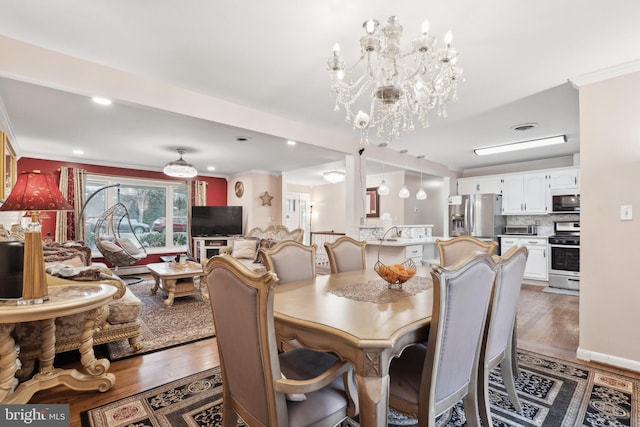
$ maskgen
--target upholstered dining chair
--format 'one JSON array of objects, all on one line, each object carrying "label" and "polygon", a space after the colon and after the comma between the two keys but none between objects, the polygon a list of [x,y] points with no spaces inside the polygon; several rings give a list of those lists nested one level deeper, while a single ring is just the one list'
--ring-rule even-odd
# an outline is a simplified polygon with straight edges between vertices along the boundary
[{"label": "upholstered dining chair", "polygon": [[365,253],[366,241],[359,241],[347,236],[341,236],[333,242],[325,242],[324,245],[328,257],[331,274],[335,273],[366,269],[366,257]]},{"label": "upholstered dining chair", "polygon": [[452,268],[437,266],[431,270],[433,281],[433,310],[427,345],[419,344],[408,347],[390,365],[390,383],[389,406],[407,415],[418,419],[419,427],[434,426],[436,417],[462,400],[468,427],[478,427],[480,421],[477,389],[480,352],[490,298],[496,274],[496,262],[487,254],[477,254]]},{"label": "upholstered dining chair", "polygon": [[[279,354],[277,347],[273,311],[274,288],[278,279],[273,272],[255,273],[232,256],[212,257],[205,267],[223,378],[223,427],[236,427],[238,415],[250,426],[333,426],[354,415],[357,407],[349,392],[355,390],[350,363],[342,362],[332,354],[313,351],[301,348]],[[288,400],[287,393],[296,394],[297,401]]]},{"label": "upholstered dining chair", "polygon": [[441,266],[452,266],[469,257],[477,253],[486,253],[490,255],[494,254],[497,247],[497,241],[487,242],[474,237],[465,235],[452,238],[448,240],[443,240],[437,239],[436,242],[439,252]]},{"label": "upholstered dining chair", "polygon": [[270,248],[260,249],[262,254],[266,269],[273,272],[277,275],[279,285],[301,280],[315,277],[316,271],[316,263],[315,265],[317,245],[308,246],[293,240],[285,240]]},{"label": "upholstered dining chair", "polygon": [[516,391],[515,379],[518,375],[516,362],[517,356],[515,327],[516,323],[516,316],[522,281],[528,256],[528,249],[523,246],[515,246],[498,258],[496,279],[490,305],[486,331],[479,366],[478,394],[480,415],[482,424],[486,426],[491,426],[491,419],[488,389],[488,382],[489,372],[500,364],[504,384],[510,400],[517,411],[523,411]]}]

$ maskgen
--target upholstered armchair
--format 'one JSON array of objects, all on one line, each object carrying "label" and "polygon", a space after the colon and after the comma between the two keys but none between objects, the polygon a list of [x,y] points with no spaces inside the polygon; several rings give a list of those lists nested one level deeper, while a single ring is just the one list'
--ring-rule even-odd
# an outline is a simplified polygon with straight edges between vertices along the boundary
[{"label": "upholstered armchair", "polygon": [[358,241],[348,236],[341,236],[333,242],[325,242],[324,246],[327,254],[331,273],[336,273],[364,269],[366,269],[366,254],[365,252],[366,242],[362,241]]},{"label": "upholstered armchair", "polygon": [[497,242],[493,241],[489,242],[484,241],[471,236],[459,236],[448,240],[436,240],[439,252],[441,266],[452,266],[477,253],[486,253],[490,255],[494,254],[497,247]]},{"label": "upholstered armchair", "polygon": [[407,415],[418,419],[419,427],[434,426],[436,417],[453,406],[462,399],[467,425],[471,427],[478,427],[480,422],[478,400],[478,365],[488,308],[497,268],[495,261],[488,254],[478,254],[450,269],[442,266],[434,267],[431,272],[434,290],[432,318],[427,345],[418,344],[406,348],[399,357],[392,361],[390,367],[390,389],[389,406]]},{"label": "upholstered armchair", "polygon": [[224,404],[222,426],[235,427],[238,415],[249,425],[278,426],[334,426],[356,413],[357,407],[350,394],[355,388],[350,363],[340,361],[335,355],[299,348],[288,352],[278,353],[273,312],[274,288],[277,282],[276,275],[271,271],[261,274],[253,272],[233,257],[223,256],[210,259],[205,268],[216,333],[223,379],[223,398]]}]

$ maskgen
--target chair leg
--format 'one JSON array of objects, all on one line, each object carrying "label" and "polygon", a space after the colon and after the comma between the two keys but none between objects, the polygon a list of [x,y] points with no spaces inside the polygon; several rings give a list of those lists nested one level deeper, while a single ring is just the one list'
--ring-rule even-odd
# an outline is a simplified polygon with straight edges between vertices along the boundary
[{"label": "chair leg", "polygon": [[468,427],[480,427],[480,422],[478,400],[478,396],[475,389],[476,385],[474,383],[472,388],[471,386],[469,392],[463,399],[464,413],[465,413],[466,423]]},{"label": "chair leg", "polygon": [[489,367],[484,365],[479,366],[479,373],[478,377],[481,381],[477,384],[478,394],[477,398],[478,402],[478,408],[481,422],[483,427],[490,426],[492,425],[490,412],[489,391],[488,383],[489,371]]},{"label": "chair leg", "polygon": [[[503,381],[509,397],[516,411],[521,412],[522,410],[522,406],[519,399],[517,395],[517,391],[515,385],[515,381],[514,372],[511,354],[507,353],[500,365],[502,371]],[[506,351],[510,352],[509,347]]]}]

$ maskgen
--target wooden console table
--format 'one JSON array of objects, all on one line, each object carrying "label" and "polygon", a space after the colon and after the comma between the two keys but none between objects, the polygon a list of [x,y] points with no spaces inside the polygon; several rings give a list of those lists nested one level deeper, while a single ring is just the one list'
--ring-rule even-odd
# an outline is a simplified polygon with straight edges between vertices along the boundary
[{"label": "wooden console table", "polygon": [[[175,298],[190,295],[200,294],[203,299],[208,300],[208,295],[205,290],[202,265],[195,263],[187,264],[183,267],[172,267],[172,263],[163,262],[165,263],[153,263],[146,266],[155,280],[155,285],[151,290],[151,294],[155,294],[159,287],[169,294],[163,303],[166,307],[172,306]],[[199,281],[196,289],[196,281],[199,277]]]},{"label": "wooden console table", "polygon": [[[115,376],[107,372],[111,363],[106,359],[96,360],[93,349],[93,337],[96,320],[103,306],[109,303],[117,291],[115,287],[107,284],[95,285],[85,285],[53,286],[49,287],[50,300],[41,304],[27,305],[17,305],[8,303],[0,304],[0,404],[27,403],[36,392],[60,385],[64,385],[74,390],[86,391],[93,390],[104,392],[110,389],[115,383]],[[60,369],[53,366],[55,351],[55,318],[83,312],[87,312],[81,339],[82,343],[80,347],[81,362],[87,373],[82,373],[75,369]],[[19,385],[15,375],[17,368],[17,353],[14,340],[11,333],[16,324],[30,321],[39,321],[41,325],[41,351],[39,356],[40,370],[29,380]]]}]

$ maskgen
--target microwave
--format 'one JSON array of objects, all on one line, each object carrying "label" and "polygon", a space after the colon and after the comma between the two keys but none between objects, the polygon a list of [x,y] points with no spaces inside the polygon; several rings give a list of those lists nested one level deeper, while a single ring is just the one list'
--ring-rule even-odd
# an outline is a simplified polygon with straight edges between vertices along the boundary
[{"label": "microwave", "polygon": [[580,195],[577,190],[573,191],[567,190],[552,190],[552,213],[580,213]]}]

